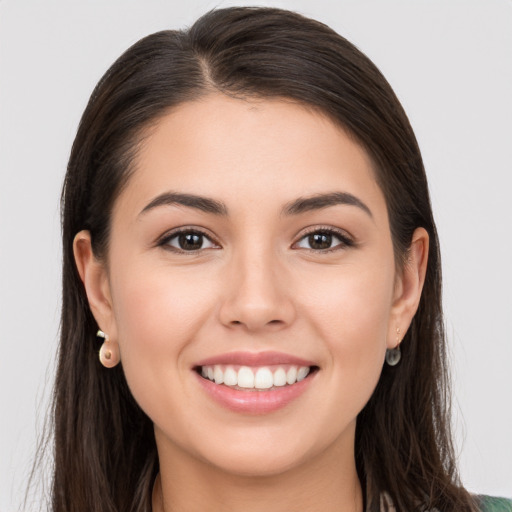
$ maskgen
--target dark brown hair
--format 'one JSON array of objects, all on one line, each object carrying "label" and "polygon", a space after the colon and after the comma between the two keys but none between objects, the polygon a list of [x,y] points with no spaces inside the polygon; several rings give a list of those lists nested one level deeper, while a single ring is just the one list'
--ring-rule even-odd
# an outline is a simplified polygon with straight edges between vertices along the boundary
[{"label": "dark brown hair", "polygon": [[152,487],[159,466],[152,423],[135,402],[129,390],[121,366],[108,371],[98,363],[97,327],[75,266],[72,247],[75,234],[84,229],[90,230],[95,256],[104,258],[108,251],[110,217],[115,200],[129,178],[140,139],[148,127],[175,106],[214,91],[236,97],[286,98],[316,109],[347,130],[365,148],[373,160],[378,181],[386,198],[398,268],[404,264],[414,229],[424,227],[430,235],[429,263],[421,303],[402,345],[402,360],[397,367],[384,366],[377,388],[357,419],[355,454],[358,473],[365,492],[367,511],[380,511],[379,495],[386,491],[398,511],[428,510],[436,507],[444,512],[475,510],[471,497],[458,483],[450,433],[449,398],[441,301],[441,276],[438,243],[420,151],[407,117],[391,88],[374,64],[348,41],[323,24],[287,11],[271,8],[229,8],[209,12],[186,31],[164,31],[149,36],[136,43],[117,60],[96,86],[82,118],[69,160],[62,198],[63,250],[63,297],[60,351],[54,398],[54,476],[51,508],[55,512],[150,511]]}]

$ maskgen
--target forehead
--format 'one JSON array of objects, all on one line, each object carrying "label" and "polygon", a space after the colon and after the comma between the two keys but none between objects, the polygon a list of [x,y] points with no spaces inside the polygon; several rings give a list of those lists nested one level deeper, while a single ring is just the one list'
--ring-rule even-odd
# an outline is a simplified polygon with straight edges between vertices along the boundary
[{"label": "forehead", "polygon": [[136,158],[134,172],[120,198],[118,207],[128,204],[140,211],[151,198],[170,190],[218,198],[231,203],[233,209],[276,207],[302,196],[324,193],[336,190],[353,194],[378,208],[385,207],[384,199],[375,179],[371,159],[363,148],[341,128],[323,115],[305,106],[282,99],[235,99],[219,94],[213,94],[194,101],[181,104],[157,121],[146,135]]}]

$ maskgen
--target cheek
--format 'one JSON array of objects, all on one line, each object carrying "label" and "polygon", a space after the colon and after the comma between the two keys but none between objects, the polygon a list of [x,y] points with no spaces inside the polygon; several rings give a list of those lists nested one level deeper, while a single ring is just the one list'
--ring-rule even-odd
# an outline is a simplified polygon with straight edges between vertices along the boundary
[{"label": "cheek", "polygon": [[311,277],[307,281],[315,284],[297,295],[304,298],[304,310],[309,312],[317,318],[317,327],[329,334],[328,337],[338,339],[341,344],[344,340],[342,336],[334,336],[337,332],[345,334],[348,340],[359,340],[362,345],[370,341],[368,334],[372,332],[376,334],[381,333],[385,338],[392,305],[394,276],[390,265],[385,266],[376,264],[372,267],[364,266],[348,266],[339,270],[339,272],[325,273],[320,272],[316,275]]},{"label": "cheek", "polygon": [[129,385],[137,401],[151,408],[151,401],[157,406],[157,394],[161,392],[165,396],[162,384],[168,383],[175,388],[180,386],[179,374],[189,369],[182,364],[182,353],[189,343],[195,338],[215,304],[212,288],[214,284],[202,279],[204,286],[198,286],[197,275],[194,280],[187,270],[177,272],[161,265],[145,265],[134,262],[124,262],[123,267],[118,266],[115,275],[111,276],[114,309],[123,368]]},{"label": "cheek", "polygon": [[327,366],[332,368],[332,376],[354,392],[361,390],[363,394],[371,394],[382,370],[391,313],[393,292],[393,261],[388,265],[376,264],[359,268],[342,268],[337,274],[322,278],[320,274],[309,281],[316,283],[314,288],[307,293],[298,291],[297,296],[306,298],[302,305],[304,315],[310,318],[310,323],[315,329],[315,337],[324,341],[327,349]]},{"label": "cheek", "polygon": [[155,264],[134,261],[129,262],[112,277],[114,307],[120,342],[125,347],[135,350],[137,344],[156,345],[160,342],[167,346],[187,337],[193,337],[195,328],[199,328],[202,322],[204,313],[213,303],[212,294],[213,283],[199,277],[192,268],[174,269],[164,264]]}]

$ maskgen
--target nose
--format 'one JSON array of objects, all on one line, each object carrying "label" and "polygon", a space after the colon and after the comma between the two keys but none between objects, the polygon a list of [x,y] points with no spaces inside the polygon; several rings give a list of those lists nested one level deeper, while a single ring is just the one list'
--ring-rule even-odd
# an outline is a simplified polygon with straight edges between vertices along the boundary
[{"label": "nose", "polygon": [[231,328],[237,327],[253,332],[261,330],[279,330],[291,324],[295,317],[295,310],[291,295],[291,288],[285,273],[276,255],[269,251],[260,250],[256,252],[248,251],[235,255],[230,262],[225,276],[226,282],[226,292],[221,303],[219,312],[221,324]]}]

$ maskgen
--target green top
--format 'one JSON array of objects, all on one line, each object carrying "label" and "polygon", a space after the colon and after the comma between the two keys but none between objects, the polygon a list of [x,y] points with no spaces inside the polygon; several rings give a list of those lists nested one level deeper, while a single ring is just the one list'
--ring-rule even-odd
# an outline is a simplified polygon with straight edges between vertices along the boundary
[{"label": "green top", "polygon": [[485,496],[480,496],[480,506],[482,512],[512,512],[512,500],[504,498],[500,498]]}]

